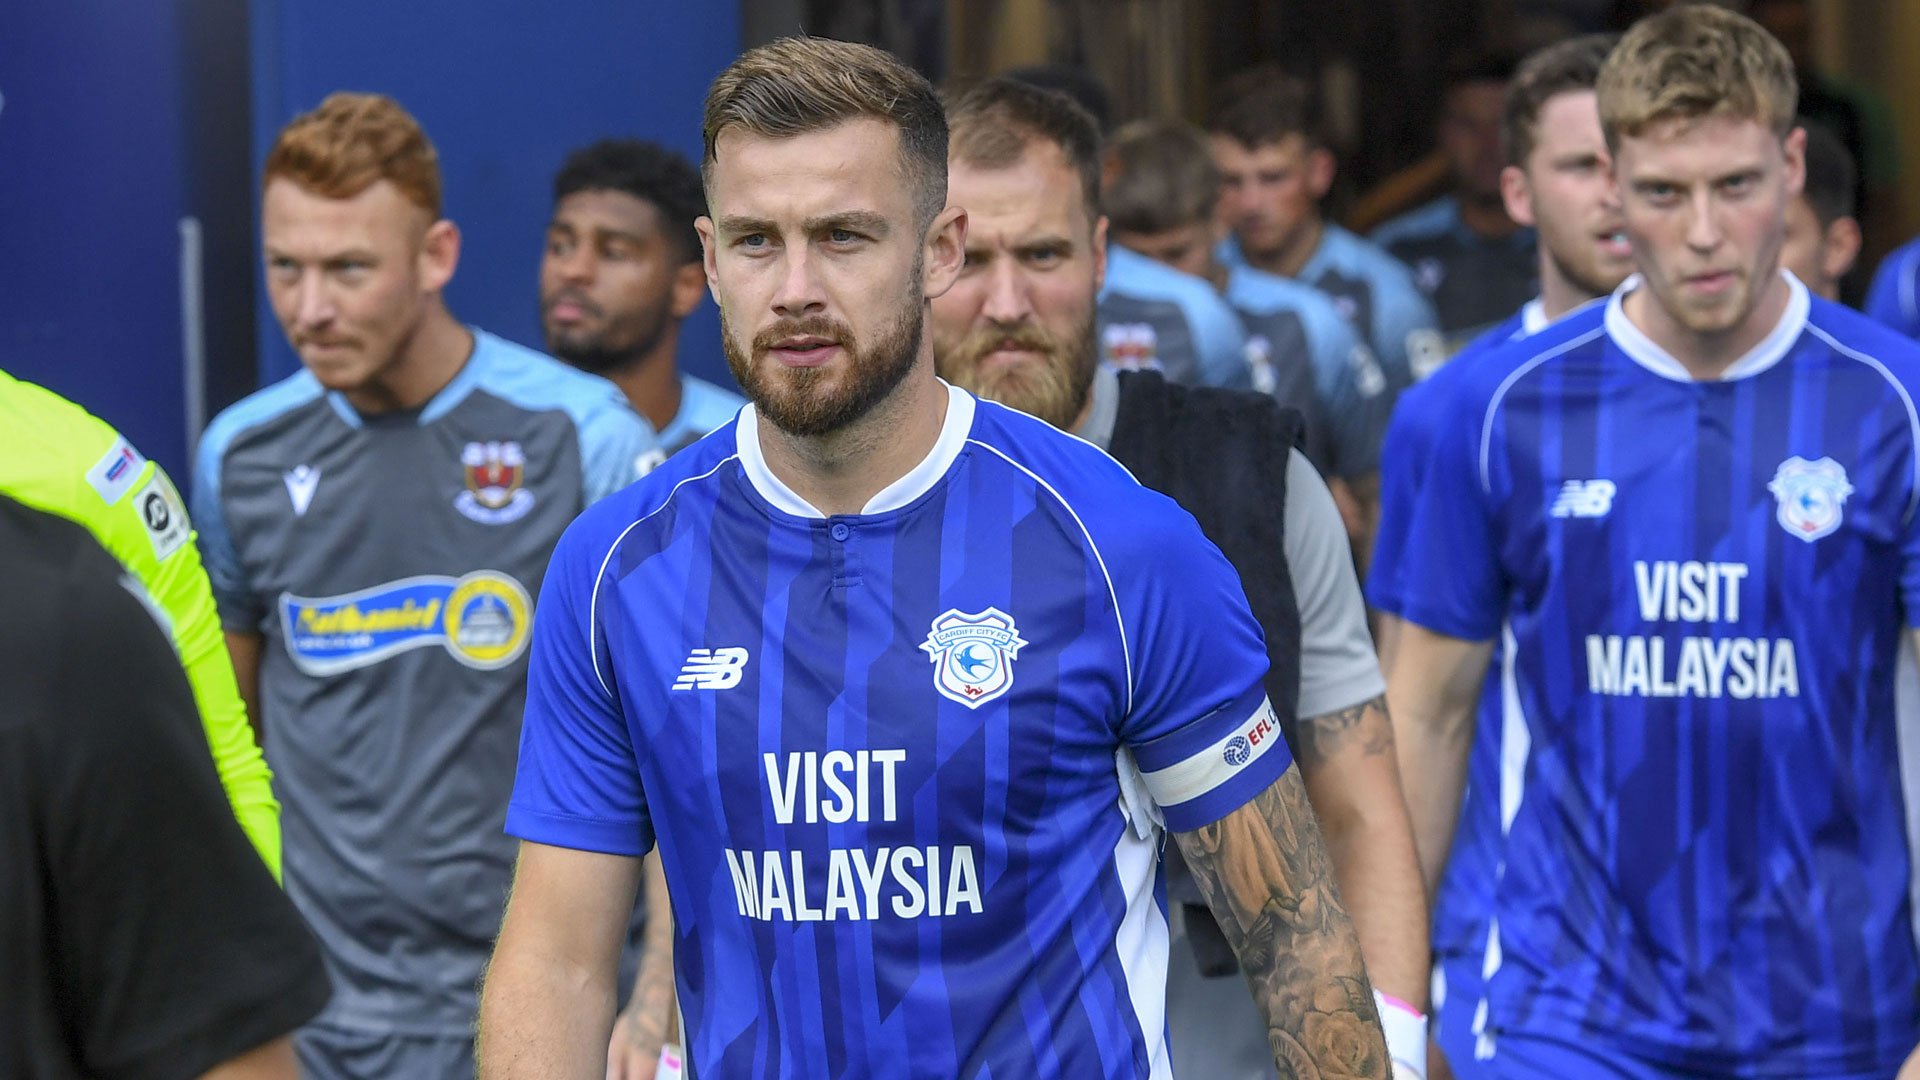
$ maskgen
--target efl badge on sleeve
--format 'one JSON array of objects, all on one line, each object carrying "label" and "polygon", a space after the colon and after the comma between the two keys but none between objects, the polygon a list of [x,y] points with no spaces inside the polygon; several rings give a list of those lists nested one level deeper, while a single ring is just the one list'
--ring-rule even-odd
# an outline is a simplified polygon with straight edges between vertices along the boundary
[{"label": "efl badge on sleeve", "polygon": [[935,668],[934,685],[944,696],[974,709],[1006,692],[1012,681],[1011,664],[1026,641],[1019,636],[1012,616],[990,606],[982,612],[966,615],[953,608],[936,618],[926,641],[919,646],[928,653]]},{"label": "efl badge on sleeve", "polygon": [[525,517],[535,502],[534,492],[523,488],[525,458],[519,443],[512,441],[469,442],[462,452],[466,489],[456,496],[455,507],[463,515],[474,521],[491,525],[507,524]]},{"label": "efl badge on sleeve", "polygon": [[1807,542],[1813,542],[1835,531],[1842,522],[1844,501],[1854,490],[1848,481],[1844,467],[1828,456],[1811,462],[1795,455],[1782,463],[1768,487],[1778,501],[1777,520],[1787,532]]}]

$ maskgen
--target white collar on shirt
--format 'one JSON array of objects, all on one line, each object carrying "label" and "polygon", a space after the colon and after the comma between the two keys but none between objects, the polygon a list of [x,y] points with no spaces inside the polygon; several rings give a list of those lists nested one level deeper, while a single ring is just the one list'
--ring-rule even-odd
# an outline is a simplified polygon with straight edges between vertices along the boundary
[{"label": "white collar on shirt", "polygon": [[[972,430],[976,402],[970,394],[941,380],[940,384],[948,393],[948,404],[940,433],[926,457],[907,473],[875,494],[860,512],[866,516],[899,510],[925,494],[946,474],[964,446]],[[799,517],[821,519],[826,516],[797,494],[768,468],[758,434],[759,421],[755,407],[750,403],[742,409],[736,427],[736,449],[746,476],[757,492],[779,511]]]},{"label": "white collar on shirt", "polygon": [[[1786,308],[1773,330],[1752,349],[1729,366],[1719,379],[1726,381],[1749,377],[1769,369],[1785,357],[1806,328],[1810,305],[1808,290],[1792,273],[1783,268],[1779,271],[1789,284],[1790,296]],[[1604,319],[1608,334],[1630,358],[1653,373],[1675,381],[1691,382],[1696,380],[1679,361],[1651,340],[1623,311],[1623,298],[1644,283],[1640,274],[1634,274],[1624,281],[1608,300]]]}]

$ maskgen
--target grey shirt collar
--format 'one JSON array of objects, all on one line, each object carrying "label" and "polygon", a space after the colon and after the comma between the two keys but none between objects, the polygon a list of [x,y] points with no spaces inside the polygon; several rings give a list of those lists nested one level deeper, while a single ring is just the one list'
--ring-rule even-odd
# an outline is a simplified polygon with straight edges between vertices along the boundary
[{"label": "grey shirt collar", "polygon": [[1085,422],[1074,434],[1104,450],[1110,449],[1117,418],[1119,390],[1117,373],[1104,364],[1097,366],[1091,388],[1091,406]]}]

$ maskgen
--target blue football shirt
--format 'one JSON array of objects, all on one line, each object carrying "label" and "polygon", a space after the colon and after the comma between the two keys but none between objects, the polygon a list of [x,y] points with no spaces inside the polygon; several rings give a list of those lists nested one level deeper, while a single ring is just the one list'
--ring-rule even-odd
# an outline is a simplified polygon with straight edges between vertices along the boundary
[{"label": "blue football shirt", "polygon": [[[1492,894],[1504,826],[1499,799],[1502,760],[1526,753],[1524,724],[1507,724],[1500,711],[1498,681],[1489,679],[1482,687],[1461,805],[1448,858],[1431,910],[1431,941],[1434,957],[1432,1007],[1434,1034],[1461,1075],[1472,1060],[1475,1021],[1483,995],[1482,977]],[[1371,606],[1397,617],[1403,612],[1403,568],[1406,546],[1434,446],[1445,424],[1466,422],[1449,397],[1478,360],[1549,325],[1538,298],[1469,344],[1428,378],[1400,394],[1381,451],[1380,516],[1365,590]]]},{"label": "blue football shirt", "polygon": [[1606,1057],[1687,1076],[1890,1076],[1920,1037],[1919,980],[1902,752],[1913,748],[1895,704],[1894,673],[1920,593],[1920,530],[1915,523],[1920,353],[1912,343],[1847,310],[1814,298],[1790,276],[1791,302],[1775,331],[1717,381],[1697,381],[1625,318],[1620,293],[1478,362],[1452,396],[1471,421],[1443,430],[1407,546],[1404,617],[1466,640],[1501,639],[1501,712],[1527,729],[1527,753],[1502,770],[1502,814],[1510,820],[1495,885],[1482,1056],[1537,1038],[1585,1046]]},{"label": "blue football shirt", "polygon": [[1911,338],[1920,338],[1920,238],[1916,238],[1886,256],[1876,270],[1863,308],[1869,316]]},{"label": "blue football shirt", "polygon": [[1222,817],[1274,783],[1291,761],[1261,688],[1265,650],[1232,568],[1175,503],[1140,486],[1103,452],[1029,417],[949,388],[944,426],[930,457],[855,515],[821,516],[768,471],[753,409],[578,519],[559,545],[536,612],[528,704],[508,831],[541,843],[636,856],[658,842],[674,903],[677,981],[696,1073],[704,1077],[1168,1077],[1164,1016],[1167,933],[1155,819],[1187,831]]}]

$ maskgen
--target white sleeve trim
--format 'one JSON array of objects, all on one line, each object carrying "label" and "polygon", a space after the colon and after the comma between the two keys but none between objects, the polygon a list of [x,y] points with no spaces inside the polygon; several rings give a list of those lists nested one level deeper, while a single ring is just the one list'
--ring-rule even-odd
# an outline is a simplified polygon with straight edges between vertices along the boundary
[{"label": "white sleeve trim", "polygon": [[1269,700],[1263,696],[1260,704],[1244,721],[1218,740],[1181,761],[1157,770],[1141,774],[1156,804],[1163,807],[1177,806],[1207,794],[1252,765],[1276,746],[1284,743],[1277,717]]}]

